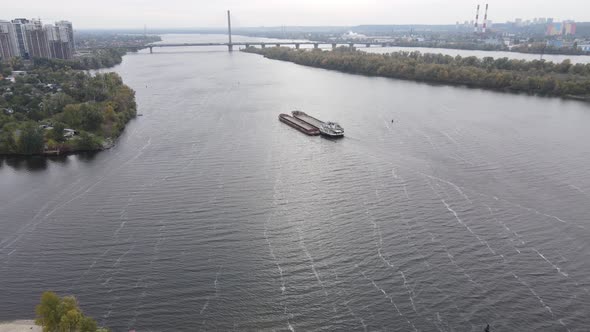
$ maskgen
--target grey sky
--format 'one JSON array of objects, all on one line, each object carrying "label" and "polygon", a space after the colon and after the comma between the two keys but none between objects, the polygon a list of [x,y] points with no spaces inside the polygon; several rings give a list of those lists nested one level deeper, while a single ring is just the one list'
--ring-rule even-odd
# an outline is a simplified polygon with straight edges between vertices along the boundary
[{"label": "grey sky", "polygon": [[[97,1],[75,0],[42,0],[22,1],[3,1],[0,10],[0,19],[10,19],[16,17],[39,17],[49,22],[59,19],[71,20],[76,28],[143,28],[144,24],[152,28],[190,27],[222,27],[225,23],[225,10],[231,9],[234,26],[324,25],[393,24],[417,23],[422,24],[452,24],[458,21],[470,20],[474,18],[477,1],[465,0],[442,1],[438,0],[244,0],[143,0],[105,0]],[[590,21],[590,1],[586,0],[552,1],[546,0],[487,0],[490,5],[489,19],[499,23],[516,18],[553,17],[557,19],[573,19],[577,21]],[[486,1],[478,1],[483,5]]]}]

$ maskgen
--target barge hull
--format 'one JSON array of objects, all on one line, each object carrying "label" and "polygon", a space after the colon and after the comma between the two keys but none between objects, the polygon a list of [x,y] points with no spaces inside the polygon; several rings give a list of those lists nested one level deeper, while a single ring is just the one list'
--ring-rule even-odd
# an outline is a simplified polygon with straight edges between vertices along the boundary
[{"label": "barge hull", "polygon": [[311,125],[314,127],[319,129],[324,123],[324,122],[311,116],[310,116],[304,112],[300,111],[293,111],[292,113],[294,117]]},{"label": "barge hull", "polygon": [[320,133],[319,129],[303,121],[286,114],[279,114],[279,120],[284,123],[300,131],[307,135],[314,136],[319,135]]}]

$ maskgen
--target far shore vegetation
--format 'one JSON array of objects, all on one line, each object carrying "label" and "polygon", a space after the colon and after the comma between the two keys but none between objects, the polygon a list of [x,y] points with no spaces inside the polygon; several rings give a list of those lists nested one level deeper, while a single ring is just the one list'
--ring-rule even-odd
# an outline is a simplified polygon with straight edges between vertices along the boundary
[{"label": "far shore vegetation", "polygon": [[415,52],[397,52],[385,54],[373,54],[342,46],[332,51],[312,50],[298,50],[284,47],[262,48],[249,47],[242,51],[263,55],[267,58],[291,62],[302,65],[339,71],[347,73],[453,85],[460,85],[469,87],[538,95],[590,100],[590,64],[572,64],[570,60],[557,63],[540,60],[529,61],[503,58],[495,59],[491,57],[479,58],[473,56],[465,57]]},{"label": "far shore vegetation", "polygon": [[425,42],[403,41],[399,41],[392,44],[391,47],[403,47],[414,48],[418,47],[423,48],[433,48],[454,49],[463,50],[486,51],[496,51],[522,53],[543,55],[547,54],[556,55],[590,55],[590,53],[579,48],[575,45],[569,48],[548,46],[546,43],[527,43],[515,45],[511,48],[510,48],[503,44],[488,44],[476,42],[460,41],[461,42],[447,41],[435,41]]},{"label": "far shore vegetation", "polygon": [[34,65],[42,67],[49,67],[55,69],[69,68],[76,70],[93,70],[112,67],[121,63],[122,61],[122,57],[130,50],[123,48],[108,48],[106,49],[101,49],[89,51],[87,54],[69,60],[42,58],[34,58],[33,61]]}]

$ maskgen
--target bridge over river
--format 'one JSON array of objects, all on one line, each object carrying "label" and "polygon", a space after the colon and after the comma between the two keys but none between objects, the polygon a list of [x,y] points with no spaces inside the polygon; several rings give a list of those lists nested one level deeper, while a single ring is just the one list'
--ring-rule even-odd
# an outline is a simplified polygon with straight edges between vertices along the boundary
[{"label": "bridge over river", "polygon": [[362,43],[349,41],[339,42],[312,42],[314,41],[306,42],[289,42],[244,42],[222,43],[173,43],[151,44],[145,46],[150,49],[150,53],[153,53],[153,48],[176,47],[191,47],[222,46],[228,47],[228,51],[233,51],[233,46],[243,46],[247,47],[254,46],[259,46],[263,48],[267,46],[295,46],[296,49],[300,49],[300,45],[313,45],[317,49],[321,45],[331,45],[333,49],[340,45],[347,45],[351,47],[357,45],[361,45],[366,47],[377,46],[385,47],[390,46],[389,43],[365,42]]},{"label": "bridge over river", "polygon": [[153,53],[153,48],[176,47],[199,47],[222,46],[227,47],[229,52],[233,51],[233,46],[243,46],[247,47],[254,46],[259,46],[263,48],[269,45],[278,47],[283,46],[295,46],[296,49],[299,49],[301,45],[312,45],[317,49],[321,45],[331,45],[333,49],[340,45],[347,45],[351,47],[358,45],[362,45],[366,47],[377,46],[392,46],[388,43],[372,42],[363,42],[345,41],[337,42],[299,41],[295,42],[291,41],[279,42],[232,42],[231,21],[230,11],[227,11],[228,29],[228,43],[157,43],[149,44],[144,47],[150,48],[150,53]]}]

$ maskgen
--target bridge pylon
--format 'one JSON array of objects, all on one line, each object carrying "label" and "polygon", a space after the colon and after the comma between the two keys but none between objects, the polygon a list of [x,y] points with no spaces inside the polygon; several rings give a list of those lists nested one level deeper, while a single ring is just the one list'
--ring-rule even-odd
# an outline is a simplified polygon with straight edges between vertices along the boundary
[{"label": "bridge pylon", "polygon": [[228,51],[231,52],[233,51],[232,37],[231,24],[231,19],[230,12],[228,9],[227,13],[228,27],[228,34],[229,40],[228,47]]}]

